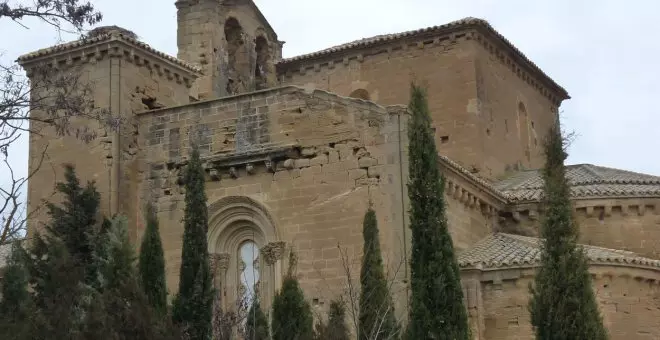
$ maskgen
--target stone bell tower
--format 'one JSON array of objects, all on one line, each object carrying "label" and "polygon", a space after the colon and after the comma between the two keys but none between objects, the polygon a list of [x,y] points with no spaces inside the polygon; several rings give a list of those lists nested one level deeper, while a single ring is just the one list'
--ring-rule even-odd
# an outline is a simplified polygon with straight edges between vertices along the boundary
[{"label": "stone bell tower", "polygon": [[201,100],[216,98],[268,88],[276,85],[277,79],[274,65],[281,57],[282,42],[277,39],[277,35],[252,0],[180,0],[176,1],[178,24],[178,58],[203,68],[203,76],[197,80],[192,94]]}]

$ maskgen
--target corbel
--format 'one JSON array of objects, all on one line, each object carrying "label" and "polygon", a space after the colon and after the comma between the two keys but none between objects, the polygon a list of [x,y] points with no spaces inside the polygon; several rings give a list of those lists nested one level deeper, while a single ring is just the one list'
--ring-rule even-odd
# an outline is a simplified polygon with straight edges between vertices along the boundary
[{"label": "corbel", "polygon": [[238,178],[238,173],[235,167],[230,167],[229,169],[229,173],[232,178]]},{"label": "corbel", "polygon": [[266,160],[265,162],[265,166],[268,171],[272,173],[274,173],[276,170],[276,163],[271,160]]},{"label": "corbel", "polygon": [[246,165],[246,172],[251,175],[252,174],[254,174],[255,169],[253,164],[249,163],[247,164]]},{"label": "corbel", "polygon": [[646,212],[646,205],[642,203],[638,205],[638,215],[640,216],[644,216]]},{"label": "corbel", "polygon": [[211,180],[215,181],[219,181],[220,179],[220,175],[218,170],[214,168],[213,168],[209,170],[209,172]]},{"label": "corbel", "polygon": [[594,212],[594,207],[592,206],[587,206],[586,209],[586,217],[592,217]]}]

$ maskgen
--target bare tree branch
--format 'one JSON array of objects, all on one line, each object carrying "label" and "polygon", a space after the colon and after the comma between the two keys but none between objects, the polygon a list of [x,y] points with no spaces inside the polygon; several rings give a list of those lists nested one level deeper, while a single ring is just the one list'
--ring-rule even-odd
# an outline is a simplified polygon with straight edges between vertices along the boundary
[{"label": "bare tree branch", "polygon": [[[47,144],[40,150],[33,150],[31,168],[28,174],[21,176],[20,165],[10,163],[10,149],[21,141],[21,137],[28,134],[40,135],[43,129],[51,129],[59,136],[73,136],[84,142],[88,142],[97,137],[99,129],[90,128],[88,124],[72,124],[73,117],[88,118],[98,121],[103,128],[117,126],[120,122],[113,120],[107,111],[97,109],[92,99],[92,89],[90,85],[80,81],[81,71],[70,67],[64,72],[52,66],[36,66],[30,68],[30,79],[27,78],[19,64],[0,65],[0,175],[0,244],[25,236],[26,220],[41,207],[35,204],[33,211],[28,211],[25,201],[27,183],[42,165],[47,157]],[[58,35],[63,31],[69,32],[82,33],[87,25],[94,25],[102,19],[101,14],[95,10],[92,4],[84,0],[0,0],[0,20],[4,19],[11,20],[20,27],[27,28],[26,21],[30,19],[38,19],[52,26]]]}]

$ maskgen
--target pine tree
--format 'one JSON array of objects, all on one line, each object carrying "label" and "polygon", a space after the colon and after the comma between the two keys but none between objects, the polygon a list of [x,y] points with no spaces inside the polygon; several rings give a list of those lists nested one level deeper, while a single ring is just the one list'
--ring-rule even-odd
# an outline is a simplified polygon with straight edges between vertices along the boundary
[{"label": "pine tree", "polygon": [[248,313],[245,326],[246,332],[245,340],[270,340],[270,334],[268,320],[266,316],[261,308],[259,300],[256,296]]},{"label": "pine tree", "polygon": [[138,284],[133,248],[128,239],[126,219],[118,217],[110,221],[104,218],[102,223],[98,211],[98,193],[91,182],[85,188],[81,187],[72,167],[66,167],[65,183],[59,183],[57,188],[64,196],[61,205],[48,204],[51,219],[43,234],[35,234],[25,260],[30,288],[29,295],[31,316],[24,321],[30,326],[25,339],[37,340],[46,339],[70,339],[74,340],[101,339],[172,339],[176,333],[173,327],[154,318],[150,307]]},{"label": "pine tree", "polygon": [[394,339],[398,333],[393,304],[384,270],[379,238],[379,233],[375,211],[370,207],[364,217],[363,226],[363,236],[364,242],[362,263],[360,279],[361,285],[359,323],[358,331],[359,339],[370,340]]},{"label": "pine tree", "polygon": [[296,264],[296,256],[293,251],[290,254],[288,273],[283,281],[281,290],[276,295],[273,302],[272,333],[273,340],[309,340],[313,339],[313,321],[310,304],[306,301],[302,290],[294,273]]},{"label": "pine tree", "polygon": [[64,174],[65,182],[57,183],[56,190],[64,195],[64,201],[59,205],[52,203],[46,203],[51,221],[46,227],[45,241],[48,242],[54,238],[60,239],[74,262],[81,265],[85,276],[85,284],[95,286],[99,284],[98,280],[100,279],[97,266],[97,259],[100,255],[96,253],[100,241],[104,236],[103,224],[98,223],[99,215],[100,195],[96,189],[94,182],[88,182],[86,186],[82,187],[74,169],[73,165],[66,165]]},{"label": "pine tree", "polygon": [[319,323],[317,326],[316,340],[349,340],[350,338],[348,327],[346,323],[346,312],[344,304],[339,301],[334,300],[330,302],[328,319],[327,323]]},{"label": "pine tree", "polygon": [[412,231],[411,268],[411,296],[407,334],[408,338],[417,340],[430,339],[463,340],[469,338],[469,329],[466,309],[463,302],[463,294],[460,281],[460,274],[451,236],[449,232],[444,197],[444,179],[439,172],[437,151],[431,127],[431,120],[425,91],[413,84],[411,90],[411,97],[409,107],[411,115],[408,125],[409,151],[409,169],[408,192],[410,200],[410,227]]},{"label": "pine tree", "polygon": [[93,302],[98,294],[98,290],[106,279],[101,273],[99,259],[102,255],[99,246],[104,235],[103,223],[98,223],[100,197],[93,182],[88,182],[85,188],[81,186],[74,169],[71,165],[66,165],[64,175],[65,182],[57,183],[56,190],[63,195],[60,205],[50,203],[46,204],[51,221],[45,226],[45,232],[35,234],[29,251],[30,259],[27,263],[30,285],[32,289],[31,299],[34,305],[33,322],[31,329],[31,338],[36,339],[65,338],[75,339],[84,335],[88,320],[88,313],[92,307],[97,308]]},{"label": "pine tree", "polygon": [[172,321],[184,328],[190,340],[208,340],[211,335],[212,301],[211,278],[206,235],[208,228],[208,221],[207,200],[204,187],[204,174],[198,149],[194,146],[185,174],[185,191],[184,230],[182,256],[178,294],[174,302]]},{"label": "pine tree", "polygon": [[4,273],[1,283],[0,314],[0,333],[5,338],[9,340],[16,339],[27,339],[27,335],[30,327],[27,321],[31,315],[30,309],[31,305],[30,297],[28,291],[28,274],[25,262],[25,258],[26,254],[19,242],[16,241],[11,244],[11,252],[8,257],[6,265],[3,269]]},{"label": "pine tree", "polygon": [[546,164],[543,171],[544,185],[544,205],[545,211],[541,228],[541,235],[544,240],[541,256],[541,265],[535,277],[535,284],[531,289],[532,298],[529,305],[531,320],[537,339],[589,339],[600,340],[609,338],[603,324],[594,293],[588,266],[588,260],[582,248],[578,245],[579,227],[572,214],[572,204],[570,200],[570,188],[566,179],[564,163],[567,155],[559,123],[550,130],[545,147]]},{"label": "pine tree", "polygon": [[148,203],[146,211],[146,223],[147,225],[140,249],[139,266],[140,280],[141,286],[154,310],[161,315],[165,315],[167,311],[167,293],[165,275],[165,260],[159,230],[158,220],[153,206]]}]

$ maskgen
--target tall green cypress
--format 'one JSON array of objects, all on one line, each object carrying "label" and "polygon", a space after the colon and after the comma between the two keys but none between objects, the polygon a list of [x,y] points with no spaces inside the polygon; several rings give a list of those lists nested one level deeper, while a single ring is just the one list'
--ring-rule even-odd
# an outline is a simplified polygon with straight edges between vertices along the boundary
[{"label": "tall green cypress", "polygon": [[313,319],[310,305],[305,299],[303,292],[294,273],[294,269],[296,264],[296,257],[292,250],[290,254],[289,266],[289,270],[282,284],[282,288],[275,297],[273,302],[272,333],[273,340],[313,340]]},{"label": "tall green cypress", "polygon": [[270,331],[269,327],[268,320],[262,309],[258,298],[255,297],[251,306],[248,312],[245,327],[245,340],[270,340]]},{"label": "tall green cypress", "polygon": [[411,96],[409,107],[411,115],[408,125],[409,151],[409,169],[408,192],[410,200],[410,227],[412,232],[411,277],[411,296],[407,334],[408,338],[417,340],[432,339],[462,340],[469,338],[469,330],[467,312],[463,302],[463,294],[460,281],[460,274],[451,236],[448,229],[444,196],[444,179],[441,175],[438,166],[438,157],[431,125],[431,120],[425,91],[413,84],[411,88]]},{"label": "tall green cypress", "polygon": [[394,339],[398,332],[394,311],[394,306],[385,275],[380,245],[379,234],[375,211],[370,207],[364,217],[363,226],[363,236],[364,242],[362,263],[360,279],[361,285],[360,298],[359,325],[358,329],[359,339],[370,340]]},{"label": "tall green cypress", "polygon": [[541,228],[541,235],[544,240],[541,257],[541,265],[535,277],[535,285],[530,288],[532,295],[529,306],[531,321],[538,339],[588,339],[598,340],[607,339],[608,335],[601,318],[588,269],[588,260],[583,250],[578,244],[579,227],[572,213],[572,204],[570,200],[570,187],[566,179],[564,162],[567,156],[560,126],[558,124],[550,130],[545,147],[546,164],[543,171],[544,185],[544,205],[545,211]]},{"label": "tall green cypress", "polygon": [[140,284],[146,295],[150,304],[159,315],[165,315],[167,311],[167,294],[165,274],[165,262],[161,239],[159,232],[159,225],[155,210],[152,204],[148,204],[146,210],[146,229],[143,238],[140,250],[139,262]]},{"label": "tall green cypress", "polygon": [[206,340],[211,337],[212,303],[211,275],[210,271],[207,244],[208,217],[207,202],[204,185],[204,172],[201,162],[198,148],[193,146],[192,154],[185,173],[185,196],[184,229],[182,255],[180,271],[179,290],[173,306],[173,321],[184,329],[190,340]]}]

